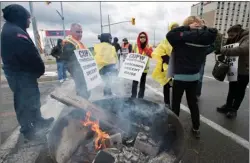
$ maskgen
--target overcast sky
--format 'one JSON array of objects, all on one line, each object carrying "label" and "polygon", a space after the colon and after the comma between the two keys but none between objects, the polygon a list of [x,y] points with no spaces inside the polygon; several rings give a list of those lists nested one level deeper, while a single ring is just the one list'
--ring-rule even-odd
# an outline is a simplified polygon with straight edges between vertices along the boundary
[{"label": "overcast sky", "polygon": [[[134,26],[129,23],[127,23],[111,26],[111,32],[113,37],[118,37],[120,43],[125,36],[132,41],[136,39],[139,32],[144,31],[148,33],[150,41],[150,43],[154,44],[154,29],[155,31],[155,37],[156,43],[165,38],[167,30],[168,23],[174,22],[182,23],[185,18],[191,14],[191,5],[198,2],[102,2],[102,7],[103,23],[104,25],[108,23],[108,15],[110,15],[110,22],[112,23],[129,20],[133,17],[136,19],[136,25]],[[100,2],[63,2],[66,29],[69,29],[71,23],[76,22],[82,24],[83,28],[83,36],[82,40],[87,46],[91,46],[94,43],[98,42],[97,35],[101,33],[100,22]],[[36,17],[38,29],[57,30],[62,29],[62,22],[56,11],[56,9],[60,11],[60,2],[53,2],[49,5],[46,5],[45,2],[33,2],[34,10],[34,16]],[[17,3],[22,5],[29,10],[29,2],[2,2],[2,8],[11,3]],[[28,30],[28,31],[33,39],[32,25]],[[109,28],[104,26],[104,32],[108,32]]]}]

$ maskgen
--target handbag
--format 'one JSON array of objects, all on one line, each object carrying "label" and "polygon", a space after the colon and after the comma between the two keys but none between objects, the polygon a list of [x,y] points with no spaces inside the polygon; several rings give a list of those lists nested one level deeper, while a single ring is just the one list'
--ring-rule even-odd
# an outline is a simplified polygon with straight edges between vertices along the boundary
[{"label": "handbag", "polygon": [[219,81],[224,81],[225,78],[229,70],[229,65],[225,58],[225,57],[222,59],[220,59],[216,58],[216,55],[215,57],[215,61],[216,61],[215,65],[213,69],[212,74],[215,79]]}]

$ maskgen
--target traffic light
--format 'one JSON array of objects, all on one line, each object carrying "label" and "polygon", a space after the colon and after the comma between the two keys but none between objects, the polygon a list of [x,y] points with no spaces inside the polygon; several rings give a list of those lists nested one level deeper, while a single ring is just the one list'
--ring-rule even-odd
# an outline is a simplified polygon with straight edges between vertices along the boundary
[{"label": "traffic light", "polygon": [[132,18],[131,22],[133,26],[134,24],[135,26],[135,18]]},{"label": "traffic light", "polygon": [[46,4],[48,5],[53,2],[49,1],[46,1]]}]

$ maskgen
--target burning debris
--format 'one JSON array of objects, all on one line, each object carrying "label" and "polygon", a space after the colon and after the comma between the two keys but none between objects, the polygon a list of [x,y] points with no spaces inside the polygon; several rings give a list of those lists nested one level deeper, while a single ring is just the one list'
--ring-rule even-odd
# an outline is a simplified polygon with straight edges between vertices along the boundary
[{"label": "burning debris", "polygon": [[99,149],[106,148],[106,145],[105,140],[109,138],[110,138],[109,135],[102,131],[99,126],[99,122],[97,121],[91,121],[90,118],[91,113],[89,112],[87,112],[86,115],[85,120],[81,122],[84,126],[91,126],[91,130],[95,132],[96,133],[95,144],[95,149]]},{"label": "burning debris", "polygon": [[[133,105],[137,108],[131,109],[132,106],[125,108],[116,100],[117,105],[113,105],[114,101],[107,101],[104,106],[110,109],[110,110],[105,111],[86,100],[76,99],[73,97],[68,98],[63,96],[58,97],[54,96],[61,101],[69,105],[77,107],[82,109],[75,109],[61,119],[68,122],[64,125],[59,121],[52,134],[51,143],[52,154],[58,163],[104,163],[102,160],[107,160],[105,163],[173,163],[180,159],[176,157],[176,148],[166,148],[166,141],[166,137],[168,122],[163,111],[160,107],[157,111],[153,105],[149,106],[144,102],[142,106],[135,103]],[[138,111],[137,106],[144,109],[148,107],[149,108],[146,113],[142,114],[142,111]],[[128,116],[118,115],[126,108],[127,109],[126,114]],[[81,115],[86,115],[83,119]],[[79,124],[82,127],[78,127]]]}]

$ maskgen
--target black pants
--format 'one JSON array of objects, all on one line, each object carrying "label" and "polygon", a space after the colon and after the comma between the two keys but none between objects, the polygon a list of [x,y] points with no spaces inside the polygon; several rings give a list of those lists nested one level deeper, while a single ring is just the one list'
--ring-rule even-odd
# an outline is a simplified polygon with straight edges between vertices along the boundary
[{"label": "black pants", "polygon": [[169,83],[168,83],[164,85],[163,88],[164,102],[166,104],[170,105],[170,87],[171,87]]},{"label": "black pants", "polygon": [[249,75],[238,75],[238,80],[235,82],[229,82],[229,90],[227,98],[227,102],[226,104],[228,107],[233,109],[233,111],[237,111],[239,108],[243,100],[245,95],[245,91],[247,86],[249,82]]},{"label": "black pants", "polygon": [[37,80],[37,77],[32,74],[28,73],[14,72],[7,72],[6,76],[9,86],[13,93],[14,97],[14,106],[18,122],[20,124],[21,128],[20,127],[20,132],[26,134],[24,133],[30,132],[32,128],[32,124],[34,124],[42,118],[40,109],[41,105],[40,100],[40,93]]},{"label": "black pants", "polygon": [[[145,89],[146,79],[147,73],[143,73],[141,77],[140,83],[140,87],[139,91],[138,98],[143,98],[144,96]],[[132,96],[130,97],[135,98],[136,98],[137,94],[138,81],[133,81],[132,86]]]},{"label": "black pants", "polygon": [[197,102],[196,92],[198,81],[189,82],[183,81],[174,80],[173,86],[172,105],[172,109],[174,113],[178,116],[179,116],[180,110],[180,105],[181,101],[184,91],[186,92],[186,96],[191,115],[193,127],[195,130],[199,129],[200,123],[200,117],[199,110]]}]

